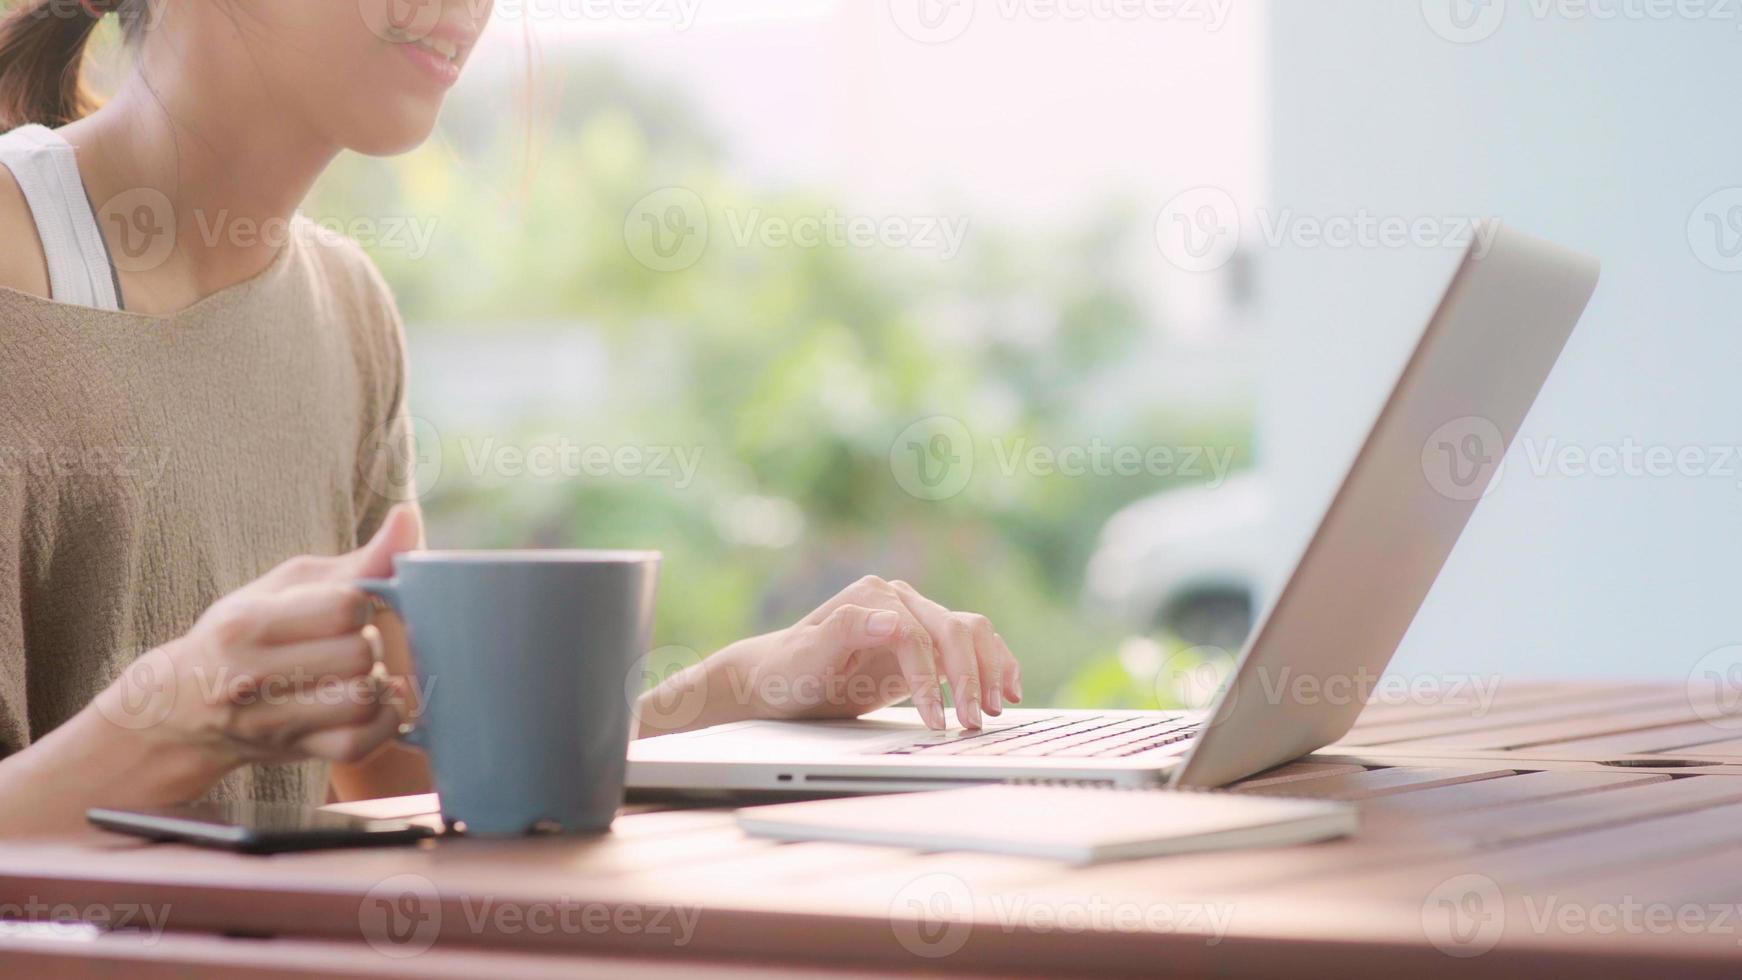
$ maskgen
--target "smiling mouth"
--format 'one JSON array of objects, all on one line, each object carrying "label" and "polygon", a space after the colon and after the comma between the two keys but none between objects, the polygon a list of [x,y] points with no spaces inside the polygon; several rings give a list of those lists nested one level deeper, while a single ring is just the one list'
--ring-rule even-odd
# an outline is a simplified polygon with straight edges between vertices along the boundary
[{"label": "smiling mouth", "polygon": [[389,32],[388,39],[391,43],[414,45],[435,55],[457,66],[465,49],[460,45],[450,40],[433,37],[422,37],[406,32],[396,30]]}]

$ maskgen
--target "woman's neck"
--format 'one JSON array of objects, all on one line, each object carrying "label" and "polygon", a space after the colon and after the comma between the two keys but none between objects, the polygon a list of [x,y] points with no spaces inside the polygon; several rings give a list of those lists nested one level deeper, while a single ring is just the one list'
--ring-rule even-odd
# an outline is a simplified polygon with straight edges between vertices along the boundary
[{"label": "woman's neck", "polygon": [[318,177],[338,152],[305,128],[272,112],[269,100],[252,91],[192,92],[184,84],[202,73],[172,70],[132,75],[112,100],[99,111],[60,130],[77,151],[81,174],[119,275],[129,311],[167,314],[264,271],[284,246],[291,219]]}]

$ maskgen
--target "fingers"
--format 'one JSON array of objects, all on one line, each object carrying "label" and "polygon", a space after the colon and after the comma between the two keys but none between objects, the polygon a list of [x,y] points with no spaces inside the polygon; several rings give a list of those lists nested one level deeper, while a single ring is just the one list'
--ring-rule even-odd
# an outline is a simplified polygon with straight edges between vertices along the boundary
[{"label": "fingers", "polygon": [[951,617],[964,623],[973,635],[976,654],[979,660],[981,682],[985,705],[995,714],[1001,713],[1003,701],[1018,702],[1022,700],[1020,663],[987,617],[978,614],[954,612],[941,604],[924,596],[906,582],[896,581],[891,584],[911,607],[928,610],[931,619]]},{"label": "fingers", "polygon": [[949,637],[940,644],[945,653],[946,672],[950,679],[958,717],[967,727],[982,727],[982,705],[994,715],[1002,713],[1004,691],[1003,680],[1009,670],[1007,649],[1001,653],[995,632],[986,617],[975,614],[957,613],[922,595],[907,582],[897,581],[890,584],[934,635]]},{"label": "fingers", "polygon": [[393,555],[422,548],[423,536],[421,513],[414,504],[399,504],[392,509],[372,538],[353,551],[337,556],[298,556],[285,561],[260,578],[256,584],[272,589],[282,589],[303,584],[332,581],[345,582],[360,578],[378,578],[391,576]]},{"label": "fingers", "polygon": [[278,593],[254,597],[246,613],[256,619],[259,641],[267,646],[328,638],[359,631],[369,621],[370,607],[366,595],[346,583],[320,582],[293,586]]},{"label": "fingers", "polygon": [[1023,698],[1021,682],[1022,666],[1007,645],[1001,634],[994,631],[993,636],[994,643],[1004,667],[1001,686],[1003,695],[1008,701],[1020,703]]},{"label": "fingers", "polygon": [[260,693],[239,707],[229,728],[230,734],[246,742],[292,745],[315,733],[337,728],[341,729],[372,724],[383,707],[397,719],[397,715],[382,695],[384,684],[369,676],[347,678],[329,678],[315,685]]},{"label": "fingers", "polygon": [[850,587],[804,622],[814,624],[825,622],[842,608],[857,606],[895,612],[900,623],[891,637],[875,646],[887,647],[894,653],[912,702],[929,729],[942,730],[947,727],[938,675],[940,653],[933,635],[905,603],[890,584],[869,575]]},{"label": "fingers", "polygon": [[275,647],[264,654],[267,671],[314,680],[362,678],[373,670],[376,662],[375,651],[367,636],[359,631],[333,637]]},{"label": "fingers", "polygon": [[378,578],[391,576],[393,572],[392,559],[396,554],[421,549],[423,534],[420,510],[413,504],[399,504],[391,510],[373,537],[361,547],[337,558],[337,568],[340,573],[352,578]]},{"label": "fingers", "polygon": [[835,608],[826,618],[811,628],[833,653],[848,654],[864,649],[882,646],[888,643],[901,626],[902,617],[898,612],[888,609],[878,609],[856,605],[842,605]]},{"label": "fingers", "polygon": [[937,649],[928,631],[905,610],[893,610],[900,620],[897,630],[885,643],[894,654],[913,704],[928,728],[941,731],[947,727],[937,669]]},{"label": "fingers", "polygon": [[296,748],[307,755],[347,764],[355,764],[366,759],[396,737],[402,717],[391,703],[377,704],[375,714],[359,724],[326,729],[305,736],[297,742]]}]

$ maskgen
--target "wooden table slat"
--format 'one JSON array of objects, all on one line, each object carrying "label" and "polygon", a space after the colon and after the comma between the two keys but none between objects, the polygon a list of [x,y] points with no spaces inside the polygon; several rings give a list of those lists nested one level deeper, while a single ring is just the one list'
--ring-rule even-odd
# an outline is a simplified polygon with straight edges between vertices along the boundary
[{"label": "wooden table slat", "polygon": [[1509,775],[1514,771],[1506,769],[1472,769],[1395,767],[1333,775],[1278,784],[1234,787],[1233,792],[1250,795],[1293,796],[1327,800],[1357,801],[1371,799],[1391,794],[1433,788]]}]

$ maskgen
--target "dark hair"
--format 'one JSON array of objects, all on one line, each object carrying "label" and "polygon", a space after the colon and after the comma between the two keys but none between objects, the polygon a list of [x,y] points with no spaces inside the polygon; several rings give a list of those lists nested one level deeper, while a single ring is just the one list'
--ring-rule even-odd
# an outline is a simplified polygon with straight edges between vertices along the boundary
[{"label": "dark hair", "polygon": [[81,71],[87,43],[100,21],[99,13],[115,12],[121,19],[124,32],[132,40],[142,32],[149,0],[20,0],[0,24],[0,131],[29,123],[40,123],[54,128],[82,117],[96,108],[96,100],[84,84]]}]

